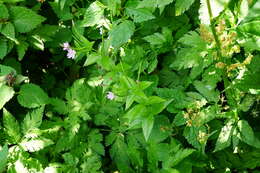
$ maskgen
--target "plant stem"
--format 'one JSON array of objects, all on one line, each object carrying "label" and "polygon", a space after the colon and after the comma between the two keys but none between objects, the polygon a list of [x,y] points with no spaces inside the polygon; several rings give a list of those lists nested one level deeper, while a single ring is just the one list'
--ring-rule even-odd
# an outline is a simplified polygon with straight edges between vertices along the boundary
[{"label": "plant stem", "polygon": [[207,4],[207,7],[210,19],[210,26],[215,40],[217,48],[217,54],[219,58],[223,61],[224,60],[221,53],[221,44],[217,35],[216,29],[214,25],[215,23],[215,22],[213,18],[211,7],[210,0],[206,0]]}]

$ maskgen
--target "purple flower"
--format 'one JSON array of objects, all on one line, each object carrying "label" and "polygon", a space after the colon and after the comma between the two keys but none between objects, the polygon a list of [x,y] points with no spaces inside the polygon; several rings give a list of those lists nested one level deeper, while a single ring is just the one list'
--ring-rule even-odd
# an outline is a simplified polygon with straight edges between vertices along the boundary
[{"label": "purple flower", "polygon": [[66,51],[68,51],[67,56],[69,59],[74,59],[76,54],[76,51],[70,48]]},{"label": "purple flower", "polygon": [[63,50],[69,50],[70,46],[68,42],[66,42],[61,45],[63,48]]},{"label": "purple flower", "polygon": [[115,96],[113,92],[108,92],[107,95],[107,99],[112,100],[116,97]]}]

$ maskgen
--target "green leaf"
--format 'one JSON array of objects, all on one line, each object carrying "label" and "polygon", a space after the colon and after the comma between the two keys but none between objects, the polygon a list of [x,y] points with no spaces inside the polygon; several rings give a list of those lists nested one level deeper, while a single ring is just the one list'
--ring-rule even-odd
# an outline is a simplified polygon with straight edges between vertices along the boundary
[{"label": "green leaf", "polygon": [[5,169],[6,163],[7,165],[8,153],[8,149],[7,145],[4,145],[4,147],[0,148],[0,173],[2,173]]},{"label": "green leaf", "polygon": [[246,120],[239,120],[237,125],[241,135],[241,140],[249,145],[253,146],[257,148],[260,148],[260,144],[259,140],[255,137],[253,130]]},{"label": "green leaf", "polygon": [[145,40],[151,44],[152,45],[160,45],[166,42],[166,38],[164,37],[165,36],[159,33],[155,33],[152,35],[150,35],[143,38]]},{"label": "green leaf", "polygon": [[215,88],[212,86],[204,82],[198,81],[194,81],[193,85],[194,85],[197,90],[205,97],[206,97],[208,101],[212,102],[216,102],[217,103],[219,99],[219,92],[215,91]]},{"label": "green leaf", "polygon": [[21,138],[20,127],[19,123],[18,123],[11,113],[10,113],[5,109],[3,109],[3,122],[5,131],[8,135],[10,138],[10,142],[14,144],[16,144],[20,139]]},{"label": "green leaf", "polygon": [[7,24],[3,26],[1,33],[7,38],[15,42],[16,43],[18,43],[17,39],[15,37],[15,29],[13,24],[9,22],[8,24],[7,22]]},{"label": "green leaf", "polygon": [[123,45],[123,44],[128,42],[128,41],[131,37],[133,34],[135,30],[135,26],[134,23],[128,20],[121,22],[120,24],[113,27],[110,33],[111,44],[113,47],[118,48]]},{"label": "green leaf", "polygon": [[260,36],[260,21],[258,20],[254,20],[254,21],[246,23],[240,26],[239,27],[240,30],[244,32],[259,36]]},{"label": "green leaf", "polygon": [[144,117],[144,119],[142,121],[142,127],[144,136],[146,141],[148,141],[150,135],[153,127],[154,121],[154,117],[152,116],[147,116],[149,117]]},{"label": "green leaf", "polygon": [[121,136],[119,134],[116,140],[112,146],[110,150],[110,155],[112,159],[117,166],[121,172],[132,172],[132,170],[130,166],[130,160],[128,152],[128,148],[127,146],[124,142],[124,138]]},{"label": "green leaf", "polygon": [[0,0],[3,2],[10,3],[14,3],[23,1],[25,0]]},{"label": "green leaf", "polygon": [[137,8],[137,9],[129,7],[125,9],[127,10],[126,11],[127,15],[131,16],[131,19],[132,17],[135,23],[139,23],[150,20],[155,18],[155,17],[148,9],[142,8],[144,9]]},{"label": "green leaf", "polygon": [[12,87],[9,87],[5,85],[0,85],[0,99],[1,97],[0,102],[0,109],[2,109],[5,104],[12,98],[15,92],[14,91]]},{"label": "green leaf", "polygon": [[25,140],[20,143],[21,146],[25,151],[34,152],[38,151],[48,146],[53,144],[53,141],[49,140],[51,139],[41,138],[39,139]]},{"label": "green leaf", "polygon": [[176,10],[175,12],[176,16],[179,16],[180,15],[190,8],[190,7],[194,2],[196,0],[177,0],[175,6]]},{"label": "green leaf", "polygon": [[2,61],[5,56],[6,56],[8,52],[7,53],[8,49],[7,41],[3,39],[0,39],[0,58]]},{"label": "green leaf", "polygon": [[39,127],[40,127],[40,126],[42,122],[43,113],[44,107],[39,107],[41,108],[38,108],[32,111],[27,113],[22,123],[22,128],[23,132],[25,135],[31,131],[29,130],[33,130]]},{"label": "green leaf", "polygon": [[0,15],[0,19],[7,19],[9,16],[8,10],[4,4],[0,4],[0,11],[1,11]]},{"label": "green leaf", "polygon": [[98,1],[96,1],[92,3],[87,9],[85,13],[84,18],[81,22],[81,25],[84,27],[95,26],[93,25],[101,24],[103,21],[102,22],[104,10],[104,5]]},{"label": "green leaf", "polygon": [[19,41],[19,44],[17,46],[18,59],[21,61],[23,58],[29,46],[29,44],[27,42],[23,41]]},{"label": "green leaf", "polygon": [[[209,0],[211,6],[212,16],[214,18],[218,16],[227,6],[230,0]],[[207,3],[206,1],[208,0],[200,0],[201,4],[199,11],[199,17],[201,21],[202,24],[209,25],[210,23],[210,19],[208,9]]]},{"label": "green leaf", "polygon": [[30,31],[37,27],[40,24],[45,20],[45,18],[37,14],[33,11],[29,9],[24,7],[12,6],[10,9],[10,13],[11,19],[13,22],[15,27],[18,32],[25,33]]},{"label": "green leaf", "polygon": [[216,145],[214,151],[215,152],[221,150],[222,150],[227,147],[229,147],[231,143],[231,139],[233,128],[233,123],[234,122],[230,121],[228,122],[227,122],[225,126],[223,126],[217,140]]},{"label": "green leaf", "polygon": [[140,104],[139,104],[135,106],[126,113],[125,117],[129,119],[130,122],[136,119],[136,118],[140,118],[140,117],[145,115],[147,110],[146,111],[146,107],[144,105]]},{"label": "green leaf", "polygon": [[23,106],[27,108],[34,108],[39,107],[45,105],[49,103],[49,98],[47,94],[37,85],[33,84],[23,84],[21,88],[19,94],[17,98],[19,103]]},{"label": "green leaf", "polygon": [[144,0],[140,2],[138,6],[138,8],[148,7],[149,8],[159,8],[160,10],[160,14],[162,13],[166,5],[167,5],[173,2],[173,0]]},{"label": "green leaf", "polygon": [[58,113],[63,114],[64,114],[68,113],[68,109],[66,103],[62,100],[58,98],[52,98],[50,99],[50,103],[53,107],[53,110]]},{"label": "green leaf", "polygon": [[185,47],[178,51],[176,60],[175,60],[171,66],[177,69],[185,69],[199,66],[202,62],[203,58],[200,53],[206,50],[207,50],[207,45],[203,39],[202,41],[202,39],[198,33],[194,31],[191,31],[183,36],[183,37],[179,39],[179,43],[184,45]]},{"label": "green leaf", "polygon": [[177,165],[184,159],[190,155],[195,151],[197,150],[191,149],[181,149],[177,151],[177,152],[174,156],[172,160],[171,159],[172,164],[171,166],[173,167]]}]

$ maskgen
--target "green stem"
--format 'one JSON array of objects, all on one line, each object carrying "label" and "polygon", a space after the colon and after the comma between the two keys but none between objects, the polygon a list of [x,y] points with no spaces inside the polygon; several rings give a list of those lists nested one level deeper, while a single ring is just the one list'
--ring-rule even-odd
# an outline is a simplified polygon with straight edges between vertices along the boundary
[{"label": "green stem", "polygon": [[213,18],[211,7],[210,0],[206,0],[208,9],[208,11],[210,19],[210,25],[214,38],[214,39],[216,43],[217,49],[217,53],[218,57],[221,57],[219,58],[223,61],[224,60],[221,53],[221,44],[217,35],[216,29],[214,25],[215,23],[214,19]]},{"label": "green stem", "polygon": [[[217,50],[217,54],[221,61],[226,64],[226,58],[224,57],[223,56],[221,52],[221,43],[217,35],[216,29],[215,26],[215,22],[213,18],[211,4],[210,5],[210,0],[206,0],[207,4],[208,12],[210,19],[210,26],[214,37],[215,43],[216,41]],[[236,103],[233,97],[232,96],[232,92],[233,92],[232,88],[230,88],[231,83],[230,82],[227,77],[226,68],[227,67],[224,67],[222,73],[222,78],[223,78],[226,96],[228,100],[228,104],[235,107]],[[228,87],[231,90],[229,91],[228,92]]]}]

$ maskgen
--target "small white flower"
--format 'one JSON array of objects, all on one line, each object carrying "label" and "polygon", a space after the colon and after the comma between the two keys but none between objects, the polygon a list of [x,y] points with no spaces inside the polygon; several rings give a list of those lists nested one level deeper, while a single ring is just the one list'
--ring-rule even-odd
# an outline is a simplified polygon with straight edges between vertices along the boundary
[{"label": "small white flower", "polygon": [[113,92],[108,92],[107,97],[107,99],[112,100],[116,97],[115,96]]},{"label": "small white flower", "polygon": [[70,48],[68,50],[67,57],[70,59],[74,59],[76,54],[76,51]]},{"label": "small white flower", "polygon": [[69,50],[70,46],[68,42],[66,42],[61,45],[63,48],[63,50]]}]

